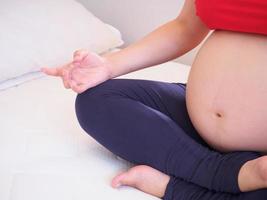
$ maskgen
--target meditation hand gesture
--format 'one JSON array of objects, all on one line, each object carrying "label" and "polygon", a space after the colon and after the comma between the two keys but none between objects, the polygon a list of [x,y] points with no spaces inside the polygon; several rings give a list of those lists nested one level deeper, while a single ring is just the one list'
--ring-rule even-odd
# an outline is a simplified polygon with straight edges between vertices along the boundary
[{"label": "meditation hand gesture", "polygon": [[110,75],[110,65],[107,59],[96,54],[85,50],[79,50],[74,53],[72,62],[60,67],[52,68],[41,68],[41,71],[48,75],[61,77],[63,81],[65,88],[68,89],[70,88],[77,93],[81,93],[88,89],[93,87],[111,78]]}]

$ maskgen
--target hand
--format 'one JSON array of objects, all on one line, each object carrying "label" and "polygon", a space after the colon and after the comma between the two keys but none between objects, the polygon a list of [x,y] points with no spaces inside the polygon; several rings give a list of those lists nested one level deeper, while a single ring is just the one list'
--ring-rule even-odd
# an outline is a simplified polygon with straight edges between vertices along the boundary
[{"label": "hand", "polygon": [[70,88],[77,93],[81,93],[88,89],[93,87],[111,78],[110,69],[111,65],[107,59],[100,56],[94,53],[84,50],[80,50],[75,52],[73,57],[73,61],[61,67],[53,68],[43,68],[40,70],[48,75],[61,77],[63,81],[65,88],[69,89]]}]

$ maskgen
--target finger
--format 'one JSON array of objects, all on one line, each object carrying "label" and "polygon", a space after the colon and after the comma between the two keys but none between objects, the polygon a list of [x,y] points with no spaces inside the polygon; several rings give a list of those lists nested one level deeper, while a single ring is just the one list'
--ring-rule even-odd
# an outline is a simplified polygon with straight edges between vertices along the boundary
[{"label": "finger", "polygon": [[81,66],[81,62],[73,61],[72,64],[73,67],[77,68]]},{"label": "finger", "polygon": [[60,68],[41,68],[41,71],[48,75],[53,76],[60,76]]},{"label": "finger", "polygon": [[86,76],[86,75],[84,71],[86,71],[82,68],[79,68],[75,67],[71,69],[69,73],[69,75],[70,79],[75,81],[78,82],[83,82],[83,80]]},{"label": "finger", "polygon": [[93,66],[98,66],[102,65],[104,61],[102,57],[97,54],[93,52],[89,52],[91,53],[88,53],[86,57],[84,57],[84,58],[81,62],[81,68],[86,67],[86,69],[88,65]]},{"label": "finger", "polygon": [[88,86],[84,84],[80,84],[79,86],[76,82],[72,81],[70,82],[71,88],[72,90],[80,94],[81,93],[87,90],[88,88]]},{"label": "finger", "polygon": [[78,50],[74,52],[73,59],[74,64],[76,62],[80,62],[88,55],[88,51],[84,49],[80,50]]},{"label": "finger", "polygon": [[66,89],[70,89],[70,83],[69,85],[70,78],[69,80],[69,75],[68,71],[63,71],[62,76],[63,74],[62,78],[64,86]]}]

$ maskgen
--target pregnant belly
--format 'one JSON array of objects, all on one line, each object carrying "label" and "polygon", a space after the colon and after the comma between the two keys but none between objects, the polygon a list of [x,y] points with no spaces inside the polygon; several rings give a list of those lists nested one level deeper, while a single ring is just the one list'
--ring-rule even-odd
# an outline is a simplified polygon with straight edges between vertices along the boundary
[{"label": "pregnant belly", "polygon": [[226,31],[214,31],[205,42],[198,53],[191,69],[187,85],[186,100],[188,112],[193,124],[199,133],[210,145],[219,150],[224,151],[242,150],[267,151],[267,52],[267,37],[263,35],[242,33]]}]

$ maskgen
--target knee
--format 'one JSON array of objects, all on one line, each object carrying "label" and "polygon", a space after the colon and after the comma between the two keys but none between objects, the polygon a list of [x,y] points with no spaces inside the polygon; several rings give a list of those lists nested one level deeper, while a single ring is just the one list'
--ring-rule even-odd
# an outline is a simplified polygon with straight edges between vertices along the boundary
[{"label": "knee", "polygon": [[[98,99],[102,99],[105,94],[107,94],[114,85],[116,81],[115,79],[110,79],[94,87],[88,89],[82,93],[78,94],[75,101],[75,106],[76,108],[80,108],[80,107],[84,108],[85,105],[90,105],[95,102],[92,100]],[[96,102],[98,102],[97,100]]]},{"label": "knee", "polygon": [[87,132],[89,132],[93,125],[97,123],[99,123],[100,117],[101,119],[101,114],[105,112],[105,109],[108,104],[104,102],[106,99],[106,97],[112,95],[111,92],[114,87],[116,83],[116,79],[111,79],[85,91],[81,93],[76,96],[75,105],[75,110],[78,121],[81,127]]},{"label": "knee", "polygon": [[88,133],[90,132],[89,129],[89,125],[92,123],[88,123],[89,118],[91,118],[91,114],[89,114],[94,112],[92,110],[94,106],[91,104],[94,104],[94,102],[90,101],[90,95],[85,95],[85,92],[84,92],[80,94],[79,93],[76,97],[75,104],[75,111],[77,119],[78,122],[82,129]]}]

